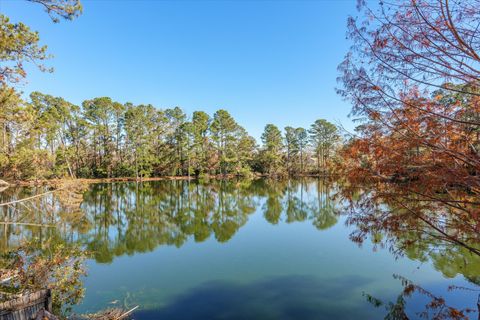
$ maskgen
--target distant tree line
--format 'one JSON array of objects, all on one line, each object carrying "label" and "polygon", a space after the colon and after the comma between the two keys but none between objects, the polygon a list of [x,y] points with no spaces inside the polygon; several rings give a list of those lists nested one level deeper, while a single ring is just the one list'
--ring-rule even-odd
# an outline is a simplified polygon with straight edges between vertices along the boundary
[{"label": "distant tree line", "polygon": [[[45,45],[40,44],[38,34],[21,22],[11,22],[7,16],[0,14],[0,116],[0,177],[7,179],[45,179],[57,177],[100,178],[123,177],[229,175],[249,176],[253,173],[275,176],[325,172],[330,163],[334,149],[339,139],[337,128],[325,120],[317,120],[310,129],[286,127],[284,133],[273,124],[268,124],[261,138],[261,147],[226,110],[219,110],[211,116],[200,110],[188,115],[179,107],[161,110],[149,105],[120,104],[107,97],[102,97],[84,101],[80,107],[60,98],[33,91],[28,102],[22,99],[14,86],[26,79],[26,64],[33,63],[43,71],[52,71],[44,63],[50,56]],[[82,6],[79,0],[29,0],[42,6],[54,22],[62,20],[72,20],[81,14]]]},{"label": "distant tree line", "polygon": [[62,98],[36,92],[31,93],[29,101],[24,101],[16,91],[4,85],[0,90],[0,125],[1,129],[0,144],[0,175],[6,179],[42,179],[58,177],[94,178],[171,176],[232,175],[247,176],[255,173],[273,176],[326,172],[339,139],[337,127],[325,120],[317,120],[310,129],[286,127],[284,133],[275,125],[267,124],[261,138],[260,146],[226,110],[220,109],[211,116],[202,111],[196,111],[190,116],[178,107],[161,110],[151,105],[135,105],[131,103],[117,103],[107,96],[84,101],[80,107]]}]

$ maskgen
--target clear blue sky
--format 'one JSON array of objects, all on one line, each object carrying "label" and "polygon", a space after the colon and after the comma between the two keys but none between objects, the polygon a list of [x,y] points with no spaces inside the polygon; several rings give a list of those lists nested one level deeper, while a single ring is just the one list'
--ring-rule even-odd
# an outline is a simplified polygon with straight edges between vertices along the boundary
[{"label": "clear blue sky", "polygon": [[55,68],[54,74],[42,73],[29,67],[28,83],[21,88],[26,94],[36,90],[65,98],[78,105],[84,100],[99,96],[108,96],[120,102],[150,103],[160,108],[179,106],[189,113],[201,109],[211,114],[220,107],[226,109],[258,140],[266,123],[273,123],[283,129],[287,125],[308,127],[315,119],[322,118],[344,124],[348,129],[353,127],[347,116],[351,108],[335,92],[338,65],[347,51],[349,43],[345,38],[347,16],[355,14],[355,0],[307,1],[99,1],[83,0],[84,12],[78,19],[54,24],[40,5],[18,0],[0,0],[0,11],[10,17],[12,21],[21,21],[40,32],[41,40],[55,57],[47,63]]}]

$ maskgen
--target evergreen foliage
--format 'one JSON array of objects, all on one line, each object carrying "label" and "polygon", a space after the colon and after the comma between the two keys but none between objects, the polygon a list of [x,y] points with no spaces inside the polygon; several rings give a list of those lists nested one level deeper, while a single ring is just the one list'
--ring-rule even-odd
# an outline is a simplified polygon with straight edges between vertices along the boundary
[{"label": "evergreen foliage", "polygon": [[190,117],[179,107],[163,110],[147,105],[122,104],[105,96],[84,101],[80,107],[60,98],[34,91],[25,102],[13,89],[5,85],[0,88],[0,97],[3,107],[0,111],[0,176],[5,179],[18,180],[60,178],[66,177],[81,178],[147,177],[158,176],[190,176],[221,175],[250,176],[255,173],[271,176],[280,176],[316,173],[315,160],[320,149],[322,169],[327,165],[338,139],[337,128],[325,120],[318,120],[312,128],[322,124],[327,130],[311,130],[310,140],[305,129],[287,127],[284,134],[274,124],[268,124],[261,137],[262,145],[258,146],[254,138],[224,109],[220,109],[211,117],[203,111],[195,111]]}]

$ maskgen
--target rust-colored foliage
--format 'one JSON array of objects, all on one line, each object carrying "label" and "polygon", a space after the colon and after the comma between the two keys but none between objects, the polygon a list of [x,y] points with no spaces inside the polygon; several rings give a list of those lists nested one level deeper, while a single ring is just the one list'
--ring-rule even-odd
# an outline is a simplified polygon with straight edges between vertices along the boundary
[{"label": "rust-colored foliage", "polygon": [[[371,10],[360,3],[367,16],[366,22],[349,19],[349,36],[355,42],[341,67],[343,88],[338,91],[354,105],[352,114],[362,121],[352,138],[342,151],[344,161],[341,166],[352,187],[368,184],[374,188],[360,216],[353,216],[351,221],[380,229],[385,229],[395,233],[428,228],[430,234],[448,242],[467,247],[472,252],[479,255],[480,207],[480,80],[479,62],[480,36],[478,25],[480,18],[480,2],[476,0],[453,2],[446,0],[413,0],[383,3],[378,11]],[[380,202],[386,203],[390,209],[375,210],[370,216],[365,208]],[[359,232],[354,239],[361,240],[365,233]]]},{"label": "rust-colored foliage", "polygon": [[[342,88],[337,91],[353,104],[352,115],[361,123],[341,152],[343,161],[339,168],[349,182],[341,194],[353,203],[347,222],[357,227],[351,238],[360,243],[370,236],[376,245],[390,245],[391,249],[401,254],[411,254],[412,247],[428,246],[431,252],[448,253],[452,246],[462,248],[477,258],[480,254],[480,6],[479,0],[452,1],[445,0],[407,0],[384,2],[375,10],[367,7],[364,1],[359,1],[359,8],[364,14],[364,21],[349,18],[349,37],[354,43],[340,67]],[[443,318],[462,319],[467,316],[450,308]],[[445,301],[432,299],[431,309],[441,307]],[[418,287],[409,286],[406,293]]]}]

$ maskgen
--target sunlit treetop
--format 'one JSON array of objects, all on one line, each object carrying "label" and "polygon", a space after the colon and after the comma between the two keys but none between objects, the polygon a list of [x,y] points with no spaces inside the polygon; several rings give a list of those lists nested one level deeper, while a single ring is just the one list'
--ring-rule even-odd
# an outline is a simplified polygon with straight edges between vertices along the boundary
[{"label": "sunlit treetop", "polygon": [[55,23],[59,22],[61,18],[68,20],[72,20],[77,17],[82,13],[82,3],[78,0],[26,0],[28,1],[40,4],[44,7],[46,11]]},{"label": "sunlit treetop", "polygon": [[18,83],[26,77],[26,73],[24,68],[24,64],[30,62],[34,63],[43,71],[52,71],[52,69],[47,69],[40,62],[50,57],[47,53],[47,46],[39,46],[39,36],[37,32],[31,31],[29,27],[22,23],[11,23],[8,17],[0,14],[0,60],[2,63],[0,67],[0,83]]}]

